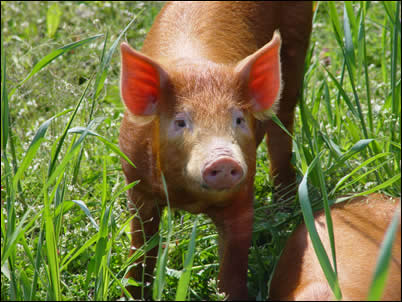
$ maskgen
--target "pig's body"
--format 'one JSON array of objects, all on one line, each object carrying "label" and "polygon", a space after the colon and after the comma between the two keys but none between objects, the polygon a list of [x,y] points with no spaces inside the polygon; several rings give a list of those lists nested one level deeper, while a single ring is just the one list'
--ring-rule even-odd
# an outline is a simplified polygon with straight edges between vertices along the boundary
[{"label": "pig's body", "polygon": [[[373,194],[356,198],[347,202],[335,205],[331,210],[334,231],[336,256],[339,284],[344,300],[363,300],[367,299],[382,241],[384,240],[385,233],[400,202],[400,198],[392,199],[380,194]],[[271,283],[271,300],[296,300],[313,301],[336,300],[321,268],[312,245],[306,226],[303,224],[297,228],[290,238],[278,264],[274,277]],[[386,286],[383,293],[382,300],[401,300],[401,234],[399,226],[392,252]],[[324,213],[321,211],[315,214],[315,225],[328,255],[331,254],[327,228]]]},{"label": "pig's body", "polygon": [[[247,299],[247,258],[251,237],[253,209],[253,184],[255,171],[256,149],[267,131],[272,174],[276,177],[275,183],[284,186],[294,182],[294,173],[290,163],[292,139],[266,119],[279,97],[281,81],[281,68],[284,84],[278,115],[282,122],[291,132],[295,107],[302,80],[304,60],[310,34],[312,9],[311,3],[288,2],[176,2],[166,4],[156,19],[144,43],[141,54],[132,50],[127,44],[122,44],[122,97],[127,109],[120,130],[120,148],[136,164],[136,169],[123,160],[122,165],[128,183],[141,179],[140,183],[129,191],[130,209],[133,214],[138,210],[143,222],[135,218],[132,223],[132,246],[138,248],[144,244],[144,236],[137,230],[144,230],[147,239],[158,230],[160,212],[166,204],[166,198],[161,179],[161,170],[166,178],[170,205],[194,213],[206,213],[212,218],[220,234],[220,244],[221,267],[219,277],[221,289],[229,294],[229,299]],[[131,270],[130,276],[141,281],[142,269],[139,265]],[[152,274],[155,259],[148,257],[146,270],[148,274]],[[141,293],[139,288],[129,287],[130,292],[139,298]],[[273,33],[277,29],[281,32],[281,38]],[[282,37],[282,42],[280,67],[279,52]],[[149,255],[155,256],[156,248]]]}]

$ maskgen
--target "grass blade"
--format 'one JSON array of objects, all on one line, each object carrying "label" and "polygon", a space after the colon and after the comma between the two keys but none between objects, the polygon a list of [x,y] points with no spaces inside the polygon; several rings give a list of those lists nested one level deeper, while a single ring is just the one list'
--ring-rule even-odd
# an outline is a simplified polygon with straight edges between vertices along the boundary
[{"label": "grass blade", "polygon": [[334,187],[331,194],[334,194],[341,185],[348,179],[352,176],[358,171],[364,167],[368,166],[370,163],[380,158],[391,155],[393,154],[390,152],[384,152],[386,153],[381,153],[374,156],[365,161],[357,167],[352,171],[340,179]]},{"label": "grass blade", "polygon": [[[66,166],[72,158],[77,152],[79,150],[78,147],[84,140],[89,133],[89,129],[92,125],[92,123],[90,123],[86,129],[85,127],[85,129],[77,141],[72,145],[71,149],[69,149],[67,153],[60,163],[55,169],[53,173],[48,177],[48,181],[47,182],[46,187],[50,187],[50,186],[60,174],[64,171]],[[96,123],[96,120],[91,121]]]},{"label": "grass blade", "polygon": [[[367,2],[361,2],[361,13],[358,33],[359,53],[361,56],[361,64],[364,68],[364,72],[366,92],[367,106],[368,112],[367,116],[370,129],[370,133],[373,133],[374,126],[373,125],[373,117],[371,100],[370,83],[369,78],[367,53],[366,40],[366,32],[365,25],[367,6]],[[384,55],[383,57],[385,57],[385,53]]]},{"label": "grass blade", "polygon": [[341,299],[342,297],[337,276],[331,265],[327,254],[320,239],[314,223],[314,216],[312,210],[308,192],[307,181],[308,175],[314,167],[318,161],[319,155],[311,162],[304,176],[302,181],[299,186],[298,193],[300,203],[305,223],[309,233],[314,249],[328,283],[337,299]]},{"label": "grass blade", "polygon": [[194,257],[196,232],[198,220],[196,219],[193,227],[189,244],[187,251],[187,253],[183,267],[182,273],[178,284],[176,296],[175,300],[178,301],[184,301],[186,298],[192,269]]},{"label": "grass blade", "polygon": [[158,256],[156,266],[156,274],[153,289],[153,299],[158,301],[161,300],[162,294],[163,289],[165,284],[165,279],[167,260],[168,252],[170,244],[170,240],[172,231],[172,219],[170,206],[167,188],[166,182],[162,170],[161,172],[161,176],[166,197],[167,201],[167,214],[164,219],[161,219],[161,226],[164,226],[163,220],[166,220],[166,227],[167,235],[166,240],[163,244],[163,237],[160,235],[160,239],[158,251]]},{"label": "grass blade", "polygon": [[93,244],[97,241],[99,237],[98,234],[95,234],[95,235],[86,241],[84,245],[79,248],[74,254],[70,256],[70,253],[64,257],[62,261],[61,262],[61,266],[60,271],[63,271],[68,265],[68,264],[80,255],[85,251]]},{"label": "grass blade", "polygon": [[24,231],[24,224],[32,209],[28,209],[28,210],[21,219],[21,220],[18,225],[13,232],[7,239],[6,246],[4,250],[1,254],[1,266],[2,268],[4,264],[6,260],[7,260],[15,246],[19,240],[19,238],[23,235]]},{"label": "grass blade", "polygon": [[392,246],[394,242],[399,225],[400,221],[401,213],[401,204],[400,202],[394,214],[394,216],[389,227],[388,227],[380,252],[377,262],[376,268],[371,286],[370,285],[369,294],[367,300],[370,301],[379,301],[382,297],[382,293],[384,289],[387,278],[389,265],[391,257],[392,250]]},{"label": "grass blade", "polygon": [[135,167],[134,163],[115,145],[107,140],[107,139],[93,131],[89,130],[87,129],[89,128],[80,127],[76,127],[71,129],[67,132],[72,133],[83,133],[94,136],[104,143],[104,144],[110,148],[120,156],[124,158],[128,163],[134,167]]},{"label": "grass blade", "polygon": [[1,155],[5,154],[9,133],[9,109],[7,92],[6,81],[6,57],[4,53],[3,40],[3,34],[1,37],[1,64],[2,68],[1,75]]},{"label": "grass blade", "polygon": [[87,85],[78,102],[75,107],[74,111],[71,116],[62,134],[58,140],[57,139],[58,143],[53,145],[51,154],[51,158],[48,171],[48,178],[52,174],[55,166],[56,166],[56,162],[62,146],[63,144],[68,131],[73,121],[84,98],[86,94],[93,77],[91,76],[90,80],[88,81]]},{"label": "grass blade", "polygon": [[342,93],[343,89],[342,87],[336,80],[328,70],[324,67],[344,97],[351,111],[353,112],[355,116],[359,118],[360,122],[363,132],[365,138],[368,139],[368,134],[358,95],[355,86],[356,88],[354,77],[355,63],[353,45],[353,40],[350,32],[350,28],[348,15],[345,7],[345,24],[344,29],[345,37],[344,35],[346,45],[343,44],[342,38],[340,30],[339,18],[336,10],[334,1],[327,4],[329,5],[330,15],[333,26],[336,39],[339,45],[343,52],[344,57],[349,76],[353,94],[355,102],[357,109],[357,113],[354,108],[348,97],[345,98],[346,93]]},{"label": "grass blade", "polygon": [[74,49],[92,41],[97,38],[101,36],[103,36],[103,34],[99,34],[79,41],[68,44],[57,49],[53,51],[40,60],[33,68],[26,78],[17,84],[17,86],[12,89],[7,98],[11,98],[17,88],[24,84],[25,82],[53,61],[60,56]]},{"label": "grass blade", "polygon": [[[40,272],[40,268],[42,260],[42,254],[41,252],[37,252],[37,253],[34,266],[34,273],[31,292],[30,290],[31,295],[29,299],[31,301],[36,300],[35,297],[35,291],[37,286],[37,282]],[[43,221],[40,226],[39,237],[38,242],[37,251],[41,251],[44,240],[44,228]]]},{"label": "grass blade", "polygon": [[45,135],[50,124],[52,120],[57,118],[71,111],[71,109],[62,112],[52,117],[43,123],[38,129],[27,151],[21,164],[13,178],[13,184],[14,190],[16,192],[17,184],[22,175],[32,161],[40,145],[44,139]]},{"label": "grass blade", "polygon": [[47,258],[47,268],[49,272],[49,287],[48,292],[49,298],[55,301],[61,301],[60,275],[59,264],[59,260],[57,252],[57,240],[55,236],[55,227],[53,221],[53,215],[52,217],[48,196],[48,186],[45,184],[43,192],[44,196],[44,211],[45,227],[45,231]]},{"label": "grass blade", "polygon": [[[332,259],[335,275],[337,275],[337,265],[335,249],[335,241],[334,237],[333,226],[330,210],[328,198],[328,194],[325,181],[325,177],[321,166],[320,153],[317,157],[316,171],[318,176],[319,185],[322,198],[326,220],[328,235],[332,255]],[[318,153],[319,149],[317,145],[317,140],[315,140],[315,144],[316,154]]]},{"label": "grass blade", "polygon": [[333,26],[335,36],[338,42],[338,44],[341,44],[342,43],[341,36],[341,28],[340,19],[337,12],[335,5],[335,2],[330,1],[326,4],[328,4],[329,10],[329,14],[331,22]]},{"label": "grass blade", "polygon": [[293,135],[288,131],[286,127],[285,127],[277,116],[277,115],[273,113],[271,117],[271,120],[275,122],[287,135],[293,139],[294,139]]},{"label": "grass blade", "polygon": [[[392,37],[391,62],[391,85],[390,90],[391,88],[392,102],[392,112],[397,113],[395,114],[400,114],[401,108],[401,95],[399,89],[399,99],[397,96],[396,82],[398,61],[398,52],[400,56],[401,50],[400,39],[401,33],[401,29],[400,31],[401,25],[399,20],[400,6],[400,1],[397,1],[396,6],[394,24],[393,28]],[[395,134],[394,136],[395,123],[391,132],[391,140],[394,140]],[[402,132],[399,126],[399,134]],[[399,67],[400,65],[400,59],[399,61]]]},{"label": "grass blade", "polygon": [[350,2],[344,2],[344,28],[345,46],[346,56],[347,56],[354,67],[356,66],[356,63],[354,47],[352,35],[352,32],[349,19],[349,12],[353,10]]},{"label": "grass blade", "polygon": [[[96,79],[95,84],[95,88],[94,99],[96,99],[100,92],[103,87],[106,77],[107,71],[109,67],[111,59],[117,47],[119,42],[124,35],[131,26],[136,19],[143,13],[144,9],[134,16],[134,17],[129,23],[123,30],[118,37],[112,44],[112,45],[108,51],[105,56],[102,56],[101,66]],[[106,39],[104,45],[106,46]]]},{"label": "grass blade", "polygon": [[352,196],[353,197],[368,195],[372,193],[377,192],[390,186],[394,183],[400,180],[401,178],[401,174],[400,172],[396,175],[395,175],[389,179],[388,179],[385,181],[376,186],[375,186],[370,189],[359,193]]},{"label": "grass blade", "polygon": [[49,38],[52,38],[55,34],[60,23],[62,12],[58,3],[54,2],[48,9],[46,20],[47,22],[47,33]]},{"label": "grass blade", "polygon": [[358,114],[352,103],[352,102],[347,94],[343,88],[340,82],[338,82],[338,81],[326,67],[324,67],[324,68],[336,86],[340,94],[343,98],[347,105],[349,109],[353,114],[354,116],[358,117]]},{"label": "grass blade", "polygon": [[98,231],[99,228],[96,222],[92,216],[89,209],[88,208],[84,202],[80,200],[72,200],[72,202],[73,202],[79,206],[83,211],[94,226]]},{"label": "grass blade", "polygon": [[326,173],[332,171],[338,167],[344,164],[344,162],[367,147],[373,140],[374,139],[364,139],[360,140],[356,143],[346,152],[339,158],[337,159],[336,163],[327,170]]}]

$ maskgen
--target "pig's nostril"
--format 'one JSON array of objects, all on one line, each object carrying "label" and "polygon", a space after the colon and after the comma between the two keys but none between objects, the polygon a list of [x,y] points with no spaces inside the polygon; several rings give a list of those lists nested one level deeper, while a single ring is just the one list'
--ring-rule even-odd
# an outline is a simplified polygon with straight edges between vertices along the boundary
[{"label": "pig's nostril", "polygon": [[212,176],[216,176],[218,173],[218,171],[217,170],[213,170],[211,173]]},{"label": "pig's nostril", "polygon": [[239,174],[237,169],[232,169],[230,173],[231,173],[232,176],[237,176]]}]

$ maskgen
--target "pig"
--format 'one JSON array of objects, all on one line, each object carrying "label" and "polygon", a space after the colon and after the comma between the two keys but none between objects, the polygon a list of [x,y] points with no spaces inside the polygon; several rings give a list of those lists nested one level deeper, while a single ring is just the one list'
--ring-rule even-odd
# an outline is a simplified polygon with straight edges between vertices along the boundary
[{"label": "pig", "polygon": [[[357,197],[348,201],[335,205],[331,210],[334,231],[338,278],[341,291],[344,300],[367,300],[379,252],[385,233],[400,202],[400,198],[391,198],[378,193],[367,196]],[[289,239],[279,261],[271,283],[271,289],[270,298],[274,300],[296,300],[315,301],[336,300],[321,268],[312,245],[306,226],[302,224],[295,231]],[[382,299],[386,301],[395,300],[401,300],[401,234],[400,225],[394,242],[388,275]],[[323,211],[315,213],[315,225],[328,255],[331,255],[325,215]]]},{"label": "pig", "polygon": [[[252,233],[253,211],[253,184],[256,167],[256,149],[266,133],[271,165],[271,173],[277,186],[285,186],[295,182],[295,173],[290,163],[292,144],[287,134],[268,119],[275,110],[283,124],[292,132],[294,111],[302,81],[304,62],[311,30],[312,6],[310,2],[168,2],[162,9],[146,37],[141,52],[134,50],[124,41],[121,45],[121,97],[126,109],[120,128],[119,146],[136,167],[122,159],[122,167],[128,184],[140,179],[140,183],[128,191],[130,213],[135,216],[131,223],[131,254],[158,231],[161,211],[168,204],[162,181],[162,172],[166,182],[170,207],[208,215],[216,225],[219,235],[220,271],[218,277],[220,290],[233,300],[248,298],[247,282],[248,254]],[[145,267],[137,265],[130,270],[126,277],[149,283],[152,279],[157,249],[153,248],[145,257]],[[144,298],[141,287],[127,286],[128,291],[136,298]]]}]

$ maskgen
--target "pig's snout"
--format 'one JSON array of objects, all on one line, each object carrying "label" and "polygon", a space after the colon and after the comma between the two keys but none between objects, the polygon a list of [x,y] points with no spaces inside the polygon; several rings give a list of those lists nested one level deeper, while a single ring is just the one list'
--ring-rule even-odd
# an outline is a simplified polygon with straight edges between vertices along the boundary
[{"label": "pig's snout", "polygon": [[226,157],[221,157],[206,165],[202,172],[202,176],[205,183],[209,188],[217,190],[221,190],[230,189],[237,185],[243,178],[244,173],[243,169],[237,161],[232,158]]}]

